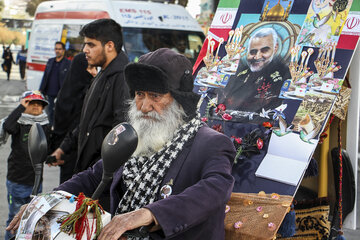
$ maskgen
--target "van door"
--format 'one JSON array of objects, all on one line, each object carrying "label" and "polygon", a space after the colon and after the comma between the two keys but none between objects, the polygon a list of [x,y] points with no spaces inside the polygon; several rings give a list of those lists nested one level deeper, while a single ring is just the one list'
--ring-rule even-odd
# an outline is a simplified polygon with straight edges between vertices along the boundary
[{"label": "van door", "polygon": [[55,57],[54,48],[55,41],[61,41],[65,44],[66,52],[65,57],[72,59],[77,53],[81,51],[83,43],[83,39],[79,36],[79,32],[83,24],[68,24],[52,23],[48,24],[43,22],[35,23],[32,29],[28,52],[27,65],[27,89],[36,90],[39,88],[47,62],[49,58]]}]

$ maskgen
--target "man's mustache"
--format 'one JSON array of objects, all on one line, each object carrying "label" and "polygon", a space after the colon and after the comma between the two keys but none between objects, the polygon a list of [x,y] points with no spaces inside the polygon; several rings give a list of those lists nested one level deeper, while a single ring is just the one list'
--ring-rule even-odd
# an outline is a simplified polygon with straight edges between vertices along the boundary
[{"label": "man's mustache", "polygon": [[253,59],[249,60],[250,65],[251,64],[264,62],[267,60],[265,58],[262,58],[258,59]]},{"label": "man's mustache", "polygon": [[153,111],[146,113],[142,113],[141,111],[137,111],[139,112],[136,112],[135,117],[137,119],[147,119],[151,118],[150,119],[159,121],[163,120],[161,116],[157,112]]}]

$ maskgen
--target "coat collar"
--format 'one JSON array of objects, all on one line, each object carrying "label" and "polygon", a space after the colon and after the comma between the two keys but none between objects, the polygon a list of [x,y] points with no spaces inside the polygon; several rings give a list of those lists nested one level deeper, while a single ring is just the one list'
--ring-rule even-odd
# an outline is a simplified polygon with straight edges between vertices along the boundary
[{"label": "coat collar", "polygon": [[122,50],[110,63],[103,71],[103,74],[106,76],[110,76],[116,73],[121,72],[123,71],[125,66],[129,61],[128,62],[128,58],[126,55]]}]

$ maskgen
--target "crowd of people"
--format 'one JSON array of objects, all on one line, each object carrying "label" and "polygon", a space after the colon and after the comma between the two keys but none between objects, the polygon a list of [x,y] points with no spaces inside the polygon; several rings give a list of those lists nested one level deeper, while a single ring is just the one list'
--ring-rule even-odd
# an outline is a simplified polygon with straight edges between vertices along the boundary
[{"label": "crowd of people", "polygon": [[[234,181],[231,175],[231,166],[236,153],[230,138],[211,129],[201,122],[197,109],[198,95],[192,92],[193,87],[192,64],[184,55],[167,48],[162,48],[141,56],[137,63],[129,63],[128,58],[122,50],[123,42],[120,25],[111,19],[99,19],[84,26],[79,33],[84,39],[83,53],[76,56],[72,62],[64,60],[64,46],[60,41],[55,44],[55,58],[49,59],[39,91],[31,91],[24,94],[19,105],[9,116],[3,127],[12,137],[12,149],[9,159],[7,181],[9,206],[11,209],[7,223],[6,234],[9,240],[17,227],[25,208],[20,206],[30,201],[30,192],[20,197],[13,193],[22,188],[33,188],[29,184],[34,177],[34,172],[30,167],[30,159],[27,147],[27,137],[32,124],[37,121],[42,125],[48,138],[49,148],[49,155],[56,159],[48,165],[61,167],[61,184],[54,190],[63,190],[75,195],[84,192],[86,196],[91,196],[100,182],[103,169],[101,157],[101,147],[103,139],[110,130],[119,123],[127,121],[134,127],[138,136],[138,145],[134,153],[124,165],[114,173],[114,179],[104,192],[100,198],[101,205],[113,215],[112,221],[103,228],[98,239],[118,239],[127,231],[143,226],[151,226],[148,239],[224,239],[224,228],[225,206],[230,197]],[[29,169],[16,169],[26,163]],[[51,112],[53,102],[55,106],[53,116]],[[49,114],[44,113],[45,106]],[[160,194],[166,188],[166,194]],[[19,201],[12,201],[17,197]]]}]

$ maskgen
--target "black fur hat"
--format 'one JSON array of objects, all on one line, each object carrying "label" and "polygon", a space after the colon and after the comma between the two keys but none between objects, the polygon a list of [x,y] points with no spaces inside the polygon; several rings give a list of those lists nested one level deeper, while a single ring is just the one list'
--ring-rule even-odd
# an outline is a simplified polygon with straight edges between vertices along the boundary
[{"label": "black fur hat", "polygon": [[200,96],[192,92],[193,87],[192,64],[185,56],[167,48],[162,48],[152,52],[148,53],[140,57],[138,63],[129,63],[125,68],[125,78],[130,88],[131,94],[134,98],[135,91],[147,91],[161,93],[166,93],[170,92],[172,96],[183,108],[188,117],[190,118],[194,117],[197,109],[197,103],[199,100]]}]

